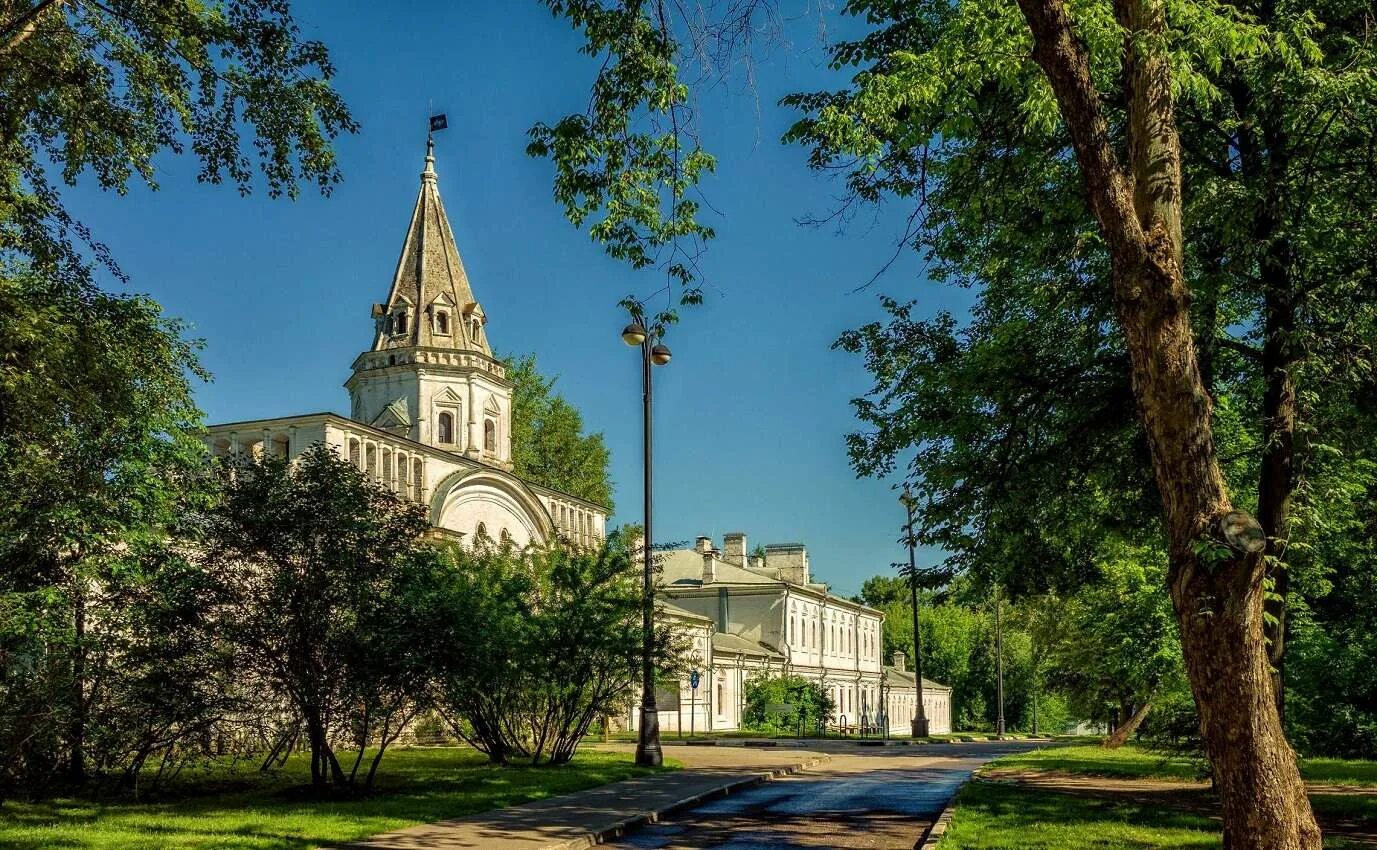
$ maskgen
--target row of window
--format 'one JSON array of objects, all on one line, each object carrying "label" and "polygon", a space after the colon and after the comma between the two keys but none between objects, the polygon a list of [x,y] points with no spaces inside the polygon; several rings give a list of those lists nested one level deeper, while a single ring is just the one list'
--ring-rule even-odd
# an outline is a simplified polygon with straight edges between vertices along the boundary
[{"label": "row of window", "polygon": [[552,517],[558,530],[566,536],[588,541],[599,533],[593,515],[589,512],[558,503],[552,503],[551,508]]},{"label": "row of window", "polygon": [[[408,334],[409,324],[409,312],[403,307],[384,317],[383,333],[388,336]],[[435,310],[432,315],[432,332],[438,335],[449,335],[451,331],[451,321],[449,312],[445,310]],[[480,337],[482,322],[480,316],[474,315],[469,318],[469,333],[472,340],[477,342]]]},{"label": "row of window", "polygon": [[352,437],[348,443],[349,461],[376,482],[383,484],[396,492],[405,494],[418,501],[424,500],[424,466],[422,458],[393,451],[386,447],[380,448],[375,444],[362,445],[358,439]]},{"label": "row of window", "polygon": [[[456,444],[456,417],[451,411],[441,411],[437,416],[436,439],[439,444]],[[497,426],[495,420],[491,418],[484,418],[483,450],[491,455],[497,453]]]},{"label": "row of window", "polygon": [[855,650],[858,640],[863,658],[874,658],[878,648],[878,643],[875,635],[865,622],[861,623],[859,637],[855,636],[849,624],[833,620],[824,624],[815,615],[811,617],[806,609],[801,615],[795,605],[791,605],[788,628],[788,641],[790,645],[813,649],[832,654],[850,655]]},{"label": "row of window", "polygon": [[[475,541],[482,540],[493,540],[489,534],[485,523],[480,521],[477,525],[475,531]],[[504,546],[513,542],[513,538],[508,529],[504,527],[500,531],[497,541]]]}]

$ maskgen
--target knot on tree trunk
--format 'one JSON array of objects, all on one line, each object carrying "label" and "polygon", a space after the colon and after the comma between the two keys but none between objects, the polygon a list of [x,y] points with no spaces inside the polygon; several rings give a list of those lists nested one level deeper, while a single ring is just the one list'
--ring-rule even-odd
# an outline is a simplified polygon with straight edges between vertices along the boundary
[{"label": "knot on tree trunk", "polygon": [[1217,534],[1219,539],[1238,552],[1246,554],[1260,553],[1265,549],[1267,540],[1266,535],[1258,521],[1247,512],[1234,510],[1224,514],[1219,519],[1217,525]]}]

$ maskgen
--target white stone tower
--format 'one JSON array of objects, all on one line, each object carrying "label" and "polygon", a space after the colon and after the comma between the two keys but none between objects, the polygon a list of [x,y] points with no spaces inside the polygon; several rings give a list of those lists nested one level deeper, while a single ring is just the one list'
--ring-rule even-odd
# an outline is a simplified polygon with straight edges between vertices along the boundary
[{"label": "white stone tower", "polygon": [[511,466],[511,387],[502,364],[493,358],[486,331],[487,318],[473,293],[438,191],[432,140],[428,140],[420,189],[387,300],[373,305],[374,337],[372,348],[358,356],[346,386],[352,396],[351,418],[419,442],[510,470]]}]

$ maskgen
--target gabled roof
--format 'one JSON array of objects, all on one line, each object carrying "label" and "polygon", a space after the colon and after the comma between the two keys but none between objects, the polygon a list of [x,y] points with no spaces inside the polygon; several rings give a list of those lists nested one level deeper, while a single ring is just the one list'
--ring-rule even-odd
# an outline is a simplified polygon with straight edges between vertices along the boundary
[{"label": "gabled roof", "polygon": [[432,142],[428,141],[427,154],[419,192],[383,313],[384,318],[393,313],[399,305],[406,304],[412,313],[404,334],[387,334],[385,324],[380,324],[373,347],[375,351],[411,346],[422,346],[474,351],[493,356],[484,332],[480,328],[475,336],[470,324],[454,314],[448,318],[448,334],[437,334],[426,311],[439,299],[448,307],[477,315],[481,324],[482,310],[478,307],[439,193]]},{"label": "gabled roof", "polygon": [[[885,666],[884,671],[884,682],[892,688],[915,688],[915,674],[911,671],[901,671],[891,666]],[[951,687],[937,683],[924,677],[923,686],[925,691],[943,691],[950,692]]]}]

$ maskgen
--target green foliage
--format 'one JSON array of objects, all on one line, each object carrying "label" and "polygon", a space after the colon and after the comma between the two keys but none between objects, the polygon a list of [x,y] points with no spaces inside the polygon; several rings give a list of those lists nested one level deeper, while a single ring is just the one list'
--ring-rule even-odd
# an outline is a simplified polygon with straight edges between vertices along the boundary
[{"label": "green foliage", "polygon": [[171,540],[191,532],[184,518],[204,505],[208,486],[189,377],[201,375],[194,344],[181,339],[182,328],[147,298],[105,295],[84,280],[7,264],[0,271],[0,747],[0,792],[18,785],[35,794],[60,774],[80,782],[92,766],[105,775],[132,777],[150,753],[198,732],[228,701],[212,687],[221,662],[204,627],[197,575]]},{"label": "green foliage", "polygon": [[[429,526],[424,507],[370,482],[357,468],[325,446],[315,446],[291,461],[267,455],[230,468],[223,498],[209,517],[205,558],[225,599],[220,620],[223,638],[235,648],[237,667],[261,686],[258,699],[270,699],[304,724],[312,756],[312,778],[315,785],[353,786],[365,746],[373,739],[380,745],[363,784],[370,784],[383,752],[420,707],[435,641],[427,629],[436,622],[437,584],[443,574],[434,552],[419,541]],[[353,742],[359,753],[347,772],[334,752],[340,741]]]},{"label": "green foliage", "polygon": [[507,376],[514,383],[512,399],[512,448],[515,473],[539,485],[560,491],[605,507],[610,513],[613,509],[612,488],[609,472],[610,454],[601,433],[584,434],[581,413],[553,389],[558,378],[546,378],[539,373],[534,354],[518,358],[506,358]]},{"label": "green foliage", "polygon": [[183,325],[166,318],[157,304],[145,298],[108,295],[81,281],[7,265],[0,269],[0,494],[0,579],[7,589],[26,590],[61,583],[83,557],[108,552],[122,544],[161,536],[175,519],[184,487],[194,484],[203,450],[196,434],[200,421],[188,377],[205,377],[196,360],[197,344],[182,339]]},{"label": "green foliage", "polygon": [[215,183],[227,181],[248,193],[257,166],[271,195],[297,196],[299,182],[313,182],[325,193],[340,178],[330,142],[338,133],[355,131],[356,125],[329,83],[334,71],[324,45],[302,38],[285,1],[239,0],[212,4],[190,1],[122,0],[115,4],[42,2],[4,4],[0,24],[0,254],[26,256],[41,268],[63,267],[65,275],[87,276],[76,242],[87,242],[101,262],[118,273],[113,259],[66,210],[47,168],[55,163],[61,181],[71,186],[86,174],[102,188],[123,194],[134,179],[156,188],[155,158],[165,150],[179,154],[189,148],[201,163],[200,181]]},{"label": "green foliage", "polygon": [[[750,679],[745,683],[743,723],[748,728],[772,734],[807,734],[834,717],[836,713],[836,704],[822,683],[791,675],[759,676]],[[789,710],[779,712],[771,711],[771,706],[792,706]]]},{"label": "green foliage", "polygon": [[[552,125],[537,123],[530,131],[529,155],[552,158],[555,166],[554,195],[572,224],[581,228],[591,217],[590,235],[613,257],[627,262],[634,268],[661,267],[666,273],[669,306],[650,318],[659,330],[677,319],[673,304],[692,305],[702,301],[696,263],[705,243],[714,236],[713,229],[697,220],[699,203],[687,195],[716,164],[691,131],[688,86],[680,79],[679,50],[663,3],[638,0],[543,0],[555,16],[566,19],[585,38],[580,52],[602,60],[585,113],[567,115]],[[640,306],[635,298],[627,298],[626,304]]]},{"label": "green foliage", "polygon": [[868,578],[863,582],[860,594],[853,600],[869,607],[876,608],[897,604],[907,604],[910,596],[909,583],[904,577],[876,575]]},{"label": "green foliage", "polygon": [[[803,113],[785,140],[809,146],[811,167],[845,172],[849,194],[843,203],[899,201],[917,206],[903,241],[925,257],[930,277],[974,288],[978,297],[968,322],[946,315],[920,319],[903,299],[881,299],[886,318],[842,335],[836,346],[862,356],[875,383],[854,405],[865,429],[847,438],[852,464],[863,474],[884,475],[901,468],[922,494],[919,541],[948,549],[953,566],[1002,583],[1016,595],[1045,593],[1065,598],[1101,576],[1120,550],[1158,546],[1160,505],[1131,395],[1124,346],[1110,302],[1108,259],[1058,107],[1031,53],[1029,32],[1016,4],[854,1],[845,10],[868,24],[862,37],[833,46],[833,66],[852,75],[841,91],[797,94],[784,100]],[[1201,374],[1214,402],[1213,436],[1234,503],[1246,511],[1268,509],[1271,579],[1292,607],[1324,612],[1295,626],[1297,663],[1314,698],[1289,717],[1291,732],[1314,747],[1370,725],[1361,646],[1331,681],[1322,671],[1324,652],[1369,629],[1347,600],[1321,605],[1331,575],[1357,576],[1371,570],[1363,522],[1351,508],[1374,491],[1363,483],[1374,431],[1366,403],[1374,374],[1369,342],[1377,333],[1373,195],[1363,190],[1377,173],[1375,62],[1363,4],[1342,1],[1296,5],[1169,2],[1166,38],[1184,173],[1184,267]],[[1070,4],[1114,147],[1125,143],[1123,33],[1108,2]],[[1283,377],[1296,387],[1295,429],[1287,431],[1289,390],[1278,391]],[[1263,475],[1265,455],[1284,475]],[[1353,753],[1367,732],[1339,745]],[[1302,588],[1300,596],[1284,589],[1288,577]]]},{"label": "green foliage", "polygon": [[[628,707],[640,672],[641,596],[638,571],[631,562],[628,537],[616,532],[596,552],[558,545],[519,552],[510,546],[446,549],[444,591],[439,601],[436,639],[428,650],[435,662],[439,705],[456,733],[496,762],[567,763],[593,722]],[[661,630],[654,651],[662,666],[673,667],[672,635]]]},{"label": "green foliage", "polygon": [[1033,621],[1034,632],[1044,654],[1047,684],[1068,695],[1081,717],[1108,722],[1111,713],[1151,702],[1156,708],[1172,694],[1189,697],[1172,607],[1165,586],[1165,556],[1152,550],[1126,550],[1102,563],[1098,579],[1066,597],[1040,599],[1043,610]]}]

